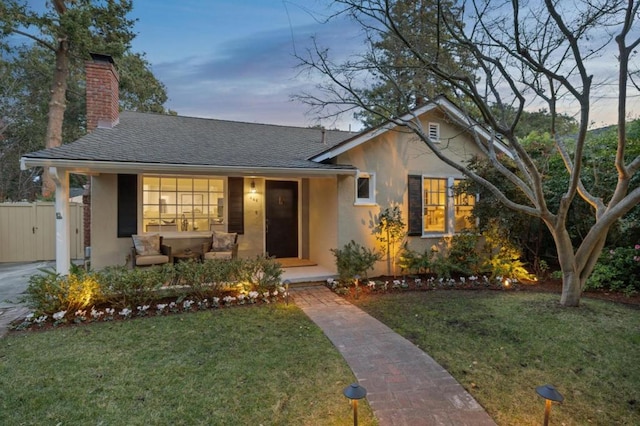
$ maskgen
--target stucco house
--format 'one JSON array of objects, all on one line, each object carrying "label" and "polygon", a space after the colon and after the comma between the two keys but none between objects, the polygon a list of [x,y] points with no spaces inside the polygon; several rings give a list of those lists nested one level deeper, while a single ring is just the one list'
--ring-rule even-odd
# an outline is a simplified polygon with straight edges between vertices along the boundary
[{"label": "stucco house", "polygon": [[[66,274],[69,266],[68,209],[69,173],[85,174],[91,177],[91,261],[94,268],[125,263],[130,250],[132,234],[159,233],[177,249],[200,246],[216,230],[239,233],[239,257],[267,254],[279,258],[306,258],[335,272],[335,261],[330,249],[341,247],[352,240],[369,247],[377,246],[372,230],[381,209],[398,204],[409,227],[408,245],[417,251],[431,246],[435,239],[455,233],[468,225],[467,217],[475,197],[455,197],[452,188],[464,176],[438,158],[410,132],[391,124],[359,133],[133,112],[118,112],[118,75],[110,58],[96,55],[87,65],[87,135],[72,143],[23,155],[21,162],[23,168],[48,167],[56,180],[57,271]],[[460,111],[445,98],[439,98],[413,111],[433,140],[441,141],[450,158],[463,162],[480,153],[477,135],[484,137],[482,144],[491,138],[480,129],[473,135],[465,129]],[[375,273],[386,273],[385,263],[381,261]]]}]

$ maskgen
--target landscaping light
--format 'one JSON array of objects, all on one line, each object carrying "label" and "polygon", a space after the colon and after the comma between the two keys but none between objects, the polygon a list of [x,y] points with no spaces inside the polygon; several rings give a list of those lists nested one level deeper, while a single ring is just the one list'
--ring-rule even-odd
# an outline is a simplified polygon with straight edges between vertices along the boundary
[{"label": "landscaping light", "polygon": [[357,299],[359,298],[359,294],[360,290],[359,285],[360,276],[359,274],[355,274],[353,278],[354,280],[354,284],[355,290],[354,288],[355,294],[354,296],[356,300]]},{"label": "landscaping light", "polygon": [[354,416],[354,426],[357,426],[358,422],[357,409],[358,404],[358,400],[362,399],[366,396],[367,392],[365,388],[356,383],[353,383],[345,388],[342,393],[349,399],[350,399],[353,406]]},{"label": "landscaping light", "polygon": [[545,407],[544,426],[548,426],[551,407],[551,402],[563,402],[564,398],[555,388],[553,385],[547,384],[546,385],[540,386],[536,388],[536,393],[542,397],[546,400]]},{"label": "landscaping light", "polygon": [[288,307],[289,297],[289,286],[291,282],[289,279],[286,279],[283,283],[285,287],[285,296],[286,304]]},{"label": "landscaping light", "polygon": [[511,280],[509,278],[505,278],[503,281],[503,287],[507,289],[511,286]]}]

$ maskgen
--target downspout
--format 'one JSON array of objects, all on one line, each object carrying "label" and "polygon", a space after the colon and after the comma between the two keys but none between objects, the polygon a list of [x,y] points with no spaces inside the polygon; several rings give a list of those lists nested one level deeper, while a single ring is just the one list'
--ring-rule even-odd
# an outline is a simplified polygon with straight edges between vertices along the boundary
[{"label": "downspout", "polygon": [[69,192],[69,172],[65,169],[59,169],[56,167],[49,167],[49,173],[55,184],[55,204],[56,226],[56,272],[61,275],[68,275],[71,261],[70,250],[70,223]]}]

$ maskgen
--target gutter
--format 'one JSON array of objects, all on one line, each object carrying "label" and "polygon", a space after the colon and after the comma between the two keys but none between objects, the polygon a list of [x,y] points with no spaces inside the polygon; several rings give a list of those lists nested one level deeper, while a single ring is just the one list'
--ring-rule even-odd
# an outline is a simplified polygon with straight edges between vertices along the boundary
[{"label": "gutter", "polygon": [[222,174],[232,176],[257,175],[266,176],[281,176],[285,175],[298,176],[320,176],[353,175],[357,173],[357,168],[337,168],[333,169],[317,168],[300,168],[262,167],[228,166],[189,165],[179,164],[157,163],[111,162],[84,160],[46,159],[25,157],[21,157],[20,162],[21,171],[34,167],[55,167],[67,170],[71,173],[95,175],[101,173],[128,173],[132,174],[149,173],[194,174]]}]

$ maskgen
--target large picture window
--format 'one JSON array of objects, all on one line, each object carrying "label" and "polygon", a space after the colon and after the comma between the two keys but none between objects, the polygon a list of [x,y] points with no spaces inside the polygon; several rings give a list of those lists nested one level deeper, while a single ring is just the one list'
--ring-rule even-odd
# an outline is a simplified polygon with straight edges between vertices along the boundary
[{"label": "large picture window", "polygon": [[472,228],[474,224],[471,214],[473,208],[475,204],[475,195],[456,192],[456,187],[460,184],[461,180],[450,178],[437,178],[423,177],[422,182],[423,197],[422,202],[423,208],[422,221],[423,225],[422,234],[448,234],[460,232],[466,229]]},{"label": "large picture window", "polygon": [[151,176],[144,176],[142,193],[143,199],[143,232],[172,231],[182,232],[191,231],[209,231],[213,224],[224,224],[225,218],[225,178],[198,178]]}]

